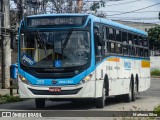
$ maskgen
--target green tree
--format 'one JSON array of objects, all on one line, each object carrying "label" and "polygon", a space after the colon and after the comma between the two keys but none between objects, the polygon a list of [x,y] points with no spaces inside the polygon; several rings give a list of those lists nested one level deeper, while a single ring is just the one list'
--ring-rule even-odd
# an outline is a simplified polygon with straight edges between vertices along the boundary
[{"label": "green tree", "polygon": [[95,1],[91,7],[90,5],[90,10],[95,11],[96,14],[98,8],[99,9],[101,7],[105,7],[105,2],[101,0],[102,1],[96,2]]},{"label": "green tree", "polygon": [[150,44],[150,49],[154,50],[159,49],[160,49],[160,26],[155,26],[157,27],[151,28],[148,30],[148,36]]}]

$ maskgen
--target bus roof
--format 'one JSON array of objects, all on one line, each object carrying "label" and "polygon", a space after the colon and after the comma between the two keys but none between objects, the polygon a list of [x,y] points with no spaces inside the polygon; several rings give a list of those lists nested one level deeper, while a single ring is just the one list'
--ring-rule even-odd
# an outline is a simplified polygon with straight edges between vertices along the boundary
[{"label": "bus roof", "polygon": [[105,24],[111,26],[119,28],[133,32],[139,34],[147,36],[148,35],[147,32],[146,32],[142,30],[137,29],[129,26],[118,23],[111,20],[103,19],[105,18],[100,18],[90,14],[86,14],[72,13],[64,13],[66,14],[62,13],[64,14],[42,14],[36,15],[26,16],[30,18],[35,17],[43,17],[58,16],[86,16],[86,15],[90,18],[95,22],[100,22]]},{"label": "bus roof", "polygon": [[139,34],[147,36],[148,34],[148,33],[142,30],[136,29],[136,28],[121,24],[117,22],[115,22],[111,20],[109,20],[102,18],[97,17],[93,15],[89,15],[94,21],[95,22],[100,22],[105,24],[111,26],[119,28],[133,32]]}]

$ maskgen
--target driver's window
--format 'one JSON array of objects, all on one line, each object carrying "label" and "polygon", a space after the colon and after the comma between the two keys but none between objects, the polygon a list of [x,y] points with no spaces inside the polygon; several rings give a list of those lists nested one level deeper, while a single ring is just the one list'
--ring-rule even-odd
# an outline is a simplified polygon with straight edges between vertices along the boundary
[{"label": "driver's window", "polygon": [[100,54],[99,50],[97,49],[99,48],[98,41],[99,40],[98,36],[99,38],[98,33],[99,33],[98,28],[96,25],[94,28],[94,38],[95,50],[95,54],[96,56]]}]

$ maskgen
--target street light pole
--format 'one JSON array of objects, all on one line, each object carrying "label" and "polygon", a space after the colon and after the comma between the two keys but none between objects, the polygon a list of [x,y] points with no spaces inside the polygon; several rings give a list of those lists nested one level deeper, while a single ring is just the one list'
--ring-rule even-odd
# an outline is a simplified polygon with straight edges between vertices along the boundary
[{"label": "street light pole", "polygon": [[2,37],[3,35],[2,41],[3,39],[2,44],[2,62],[3,60],[2,65],[2,78],[3,76],[2,82],[3,80],[2,84],[2,88],[9,88],[10,86],[10,73],[11,57],[10,41],[10,0],[2,0],[3,2],[3,6],[1,7],[3,7],[2,11],[4,14],[4,20],[2,20],[3,22],[3,26],[1,26],[5,29],[3,29],[3,33]]}]

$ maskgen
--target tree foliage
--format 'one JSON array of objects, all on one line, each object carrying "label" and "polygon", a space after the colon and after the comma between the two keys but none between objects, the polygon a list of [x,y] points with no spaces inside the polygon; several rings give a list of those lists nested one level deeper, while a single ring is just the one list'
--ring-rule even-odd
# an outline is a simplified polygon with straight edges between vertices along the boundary
[{"label": "tree foliage", "polygon": [[150,44],[150,49],[155,49],[153,50],[160,49],[160,26],[155,26],[157,27],[151,28],[148,30],[148,36]]},{"label": "tree foliage", "polygon": [[105,7],[105,2],[103,1],[99,1],[101,2],[94,2],[93,5],[90,6],[90,10],[97,12],[97,8],[98,9],[101,7]]}]

